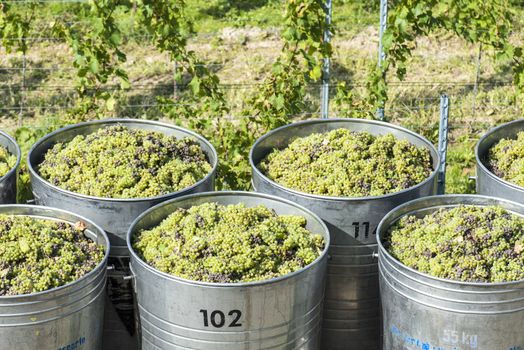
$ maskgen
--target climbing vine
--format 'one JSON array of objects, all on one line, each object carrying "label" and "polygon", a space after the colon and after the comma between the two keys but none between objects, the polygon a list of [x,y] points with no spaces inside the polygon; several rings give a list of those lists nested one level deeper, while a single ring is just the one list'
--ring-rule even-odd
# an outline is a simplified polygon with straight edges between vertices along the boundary
[{"label": "climbing vine", "polygon": [[[324,2],[319,0],[286,0],[283,5],[282,50],[260,88],[247,98],[241,118],[229,117],[229,109],[217,75],[208,68],[195,52],[188,48],[188,38],[193,32],[190,17],[186,14],[187,3],[183,0],[101,0],[78,4],[67,4],[67,13],[75,15],[58,18],[48,25],[50,35],[65,42],[72,51],[72,64],[75,70],[77,98],[72,109],[58,118],[51,118],[39,128],[25,127],[18,129],[17,136],[22,143],[30,144],[47,132],[66,124],[105,116],[116,109],[118,104],[114,91],[106,88],[108,84],[117,85],[123,90],[130,86],[129,78],[123,66],[127,59],[123,48],[123,35],[117,21],[117,15],[131,14],[135,25],[145,32],[158,50],[168,53],[172,61],[177,63],[174,78],[181,90],[175,98],[158,98],[162,113],[177,123],[195,130],[209,139],[217,149],[220,159],[218,188],[248,189],[250,185],[249,149],[257,137],[273,128],[283,125],[291,121],[291,116],[300,114],[305,110],[308,91],[307,86],[320,80],[322,73],[322,59],[331,55],[331,47],[323,38],[326,27]],[[28,37],[32,30],[32,19],[44,4],[29,2],[25,11],[15,11],[6,4],[2,3],[0,22],[4,47],[26,53],[29,48],[25,41],[7,42],[10,37]]]},{"label": "climbing vine", "polygon": [[322,75],[322,59],[331,56],[331,45],[324,41],[324,33],[326,29],[326,14],[323,1],[314,0],[300,1],[288,0],[284,13],[284,28],[282,32],[283,45],[281,53],[272,67],[271,71],[266,77],[260,90],[248,99],[248,108],[244,111],[244,115],[252,116],[257,124],[264,128],[274,128],[288,123],[292,115],[300,114],[305,108],[306,86],[311,83],[318,82]]},{"label": "climbing vine", "polygon": [[234,142],[232,146],[235,156],[231,165],[239,181],[236,185],[240,188],[249,188],[250,171],[248,161],[248,152],[257,137],[273,129],[286,124],[292,121],[292,117],[301,114],[306,109],[307,86],[320,80],[322,73],[322,59],[331,56],[332,50],[330,43],[324,40],[324,33],[327,25],[325,19],[327,10],[324,6],[324,2],[319,0],[287,0],[285,4],[282,34],[283,46],[279,56],[273,64],[270,71],[264,79],[262,85],[254,95],[248,97],[239,127],[244,133],[242,137]]},{"label": "climbing vine", "polygon": [[[181,77],[184,72],[191,77],[188,83],[190,93],[174,101],[162,99],[169,106],[163,110],[180,123],[188,125],[210,139],[217,149],[220,160],[218,188],[250,189],[250,167],[248,159],[249,150],[257,137],[270,130],[290,122],[290,116],[299,114],[304,110],[307,85],[320,79],[322,70],[321,59],[331,54],[331,46],[323,40],[326,13],[322,1],[316,0],[299,1],[289,0],[284,3],[284,25],[282,32],[283,45],[281,53],[272,66],[261,87],[252,95],[248,97],[240,119],[224,117],[228,111],[224,96],[220,90],[218,77],[207,69],[196,57],[193,53],[185,50],[186,42],[181,40],[178,45],[166,49],[178,63],[182,62],[184,70],[179,72],[179,82],[183,83]],[[171,13],[183,14],[182,6],[177,13],[174,9]],[[163,35],[167,30],[160,30],[160,41]],[[161,9],[156,10],[161,13]]]},{"label": "climbing vine", "polygon": [[[218,180],[218,188],[246,189],[250,188],[250,170],[248,152],[256,138],[268,131],[292,121],[310,107],[308,86],[313,86],[321,80],[323,58],[331,57],[332,47],[324,38],[326,27],[324,0],[286,0],[282,2],[281,50],[266,75],[261,77],[262,85],[253,93],[245,96],[243,109],[239,117],[232,116],[218,77],[188,45],[188,39],[195,34],[191,17],[187,14],[189,0],[94,0],[76,3],[65,2],[56,7],[63,15],[48,21],[44,14],[44,29],[35,25],[38,15],[50,6],[39,0],[30,0],[22,3],[0,2],[0,41],[7,52],[29,53],[31,42],[25,39],[44,30],[46,35],[63,41],[70,50],[76,91],[71,108],[64,114],[48,115],[40,126],[19,128],[16,136],[24,149],[40,137],[58,127],[84,120],[118,115],[121,91],[128,89],[131,83],[126,70],[125,33],[119,20],[124,16],[160,51],[167,53],[176,67],[173,78],[179,88],[177,95],[171,98],[159,97],[157,102],[161,107],[159,118],[166,117],[177,123],[201,133],[213,143],[219,154],[220,162]],[[520,2],[513,0],[478,1],[474,0],[389,0],[388,26],[383,41],[386,58],[380,68],[373,69],[366,84],[367,94],[364,99],[356,97],[356,90],[348,83],[341,83],[336,86],[334,102],[341,116],[373,118],[375,109],[384,105],[388,98],[388,81],[393,75],[403,80],[408,70],[408,62],[419,37],[442,32],[450,33],[469,42],[491,48],[497,59],[509,64],[517,87],[524,92],[524,59],[522,49],[510,41],[515,16],[511,9]],[[371,1],[373,11],[378,12],[377,1]]]},{"label": "climbing vine", "polygon": [[23,11],[16,11],[16,8],[10,3],[0,3],[0,37],[2,41],[2,45],[8,53],[13,52],[19,52],[26,53],[28,49],[28,43],[26,39],[31,29],[31,24],[34,18],[35,10],[39,3],[30,1],[24,7]]},{"label": "climbing vine", "polygon": [[408,60],[416,46],[416,39],[421,36],[426,36],[432,33],[441,31],[450,32],[470,43],[481,44],[494,50],[496,59],[508,61],[513,71],[514,82],[520,90],[524,90],[524,62],[522,48],[518,47],[511,43],[510,38],[513,16],[512,7],[508,0],[477,1],[473,0],[395,0],[389,2],[388,25],[383,38],[383,46],[386,57],[381,67],[373,71],[368,82],[369,101],[371,105],[378,107],[383,106],[387,99],[387,80],[388,72],[392,71],[400,79],[404,78],[408,69],[407,64]]},{"label": "climbing vine", "polygon": [[173,1],[139,0],[136,7],[137,11],[138,24],[146,28],[157,48],[162,51],[169,53],[171,60],[177,63],[175,75],[175,79],[179,85],[187,87],[180,96],[175,99],[162,97],[158,99],[162,107],[163,113],[177,123],[195,130],[210,140],[216,148],[220,159],[218,173],[218,188],[232,188],[236,187],[227,162],[230,140],[226,137],[230,134],[226,130],[233,128],[231,121],[224,118],[229,111],[224,94],[220,87],[220,81],[216,74],[210,71],[194,52],[187,48],[187,36],[194,31],[184,10],[186,6],[185,1],[181,0]]}]

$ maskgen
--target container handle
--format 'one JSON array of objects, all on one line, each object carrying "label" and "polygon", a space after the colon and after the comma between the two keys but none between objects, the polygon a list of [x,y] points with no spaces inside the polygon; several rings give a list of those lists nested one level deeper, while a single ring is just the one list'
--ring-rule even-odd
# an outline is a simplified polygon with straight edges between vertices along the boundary
[{"label": "container handle", "polygon": [[372,259],[375,260],[379,258],[379,253],[375,251],[371,254]]},{"label": "container handle", "polygon": [[135,293],[136,293],[137,290],[136,285],[136,275],[134,271],[133,270],[131,262],[129,265],[129,270],[131,274],[127,276],[123,276],[124,281],[129,281],[133,282],[131,284]]},{"label": "container handle", "polygon": [[36,202],[40,200],[40,196],[36,193],[33,191],[32,190],[33,199],[27,200],[28,204],[31,204]]}]

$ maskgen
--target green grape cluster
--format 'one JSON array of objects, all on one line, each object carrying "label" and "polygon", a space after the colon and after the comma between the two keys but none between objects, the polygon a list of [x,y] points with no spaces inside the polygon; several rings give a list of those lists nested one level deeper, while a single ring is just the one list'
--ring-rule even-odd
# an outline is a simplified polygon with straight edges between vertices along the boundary
[{"label": "green grape cluster", "polygon": [[502,139],[489,150],[489,165],[493,173],[499,177],[507,181],[522,187],[524,187],[524,131],[518,133],[516,139]]},{"label": "green grape cluster", "polygon": [[158,196],[181,190],[194,184],[206,176],[212,169],[206,155],[198,142],[190,138],[179,139],[158,132],[129,128],[122,125],[116,125],[103,128],[86,136],[80,134],[67,143],[57,143],[46,153],[44,161],[39,166],[39,174],[49,182],[61,188],[77,193],[99,197],[120,198],[141,198]]},{"label": "green grape cluster", "polygon": [[303,138],[298,138],[292,142],[284,150],[273,150],[259,165],[259,169],[270,179],[288,188],[307,193],[326,196],[349,197],[379,196],[400,191],[409,188],[425,180],[432,173],[432,162],[430,152],[425,148],[417,147],[405,140],[400,140],[389,134],[376,136],[366,132],[356,132],[341,128],[325,133],[315,133]]},{"label": "green grape cluster", "polygon": [[44,291],[74,282],[93,270],[104,259],[104,248],[98,245],[84,235],[85,225],[80,222],[74,225],[54,220],[34,218],[28,216],[0,215],[0,296],[19,295]]},{"label": "green grape cluster", "polygon": [[325,246],[325,239],[320,235],[312,233],[306,229],[306,219],[300,216],[278,215],[272,210],[261,205],[256,207],[246,207],[242,204],[224,206],[214,203],[207,203],[186,209],[178,209],[153,229],[140,231],[133,241],[133,248],[143,260],[153,267],[161,271],[190,280],[220,283],[229,283],[259,281],[274,278],[294,272],[312,263],[321,253]]},{"label": "green grape cluster", "polygon": [[524,279],[524,218],[511,213],[500,207],[496,206],[477,207],[464,205],[452,208],[441,209],[421,218],[410,215],[402,217],[390,230],[384,243],[391,255],[407,266],[433,276],[453,280],[473,282],[499,282],[518,281]]},{"label": "green grape cluster", "polygon": [[0,177],[4,176],[5,175],[15,166],[17,159],[18,158],[14,155],[10,154],[6,148],[1,146],[0,147]]}]

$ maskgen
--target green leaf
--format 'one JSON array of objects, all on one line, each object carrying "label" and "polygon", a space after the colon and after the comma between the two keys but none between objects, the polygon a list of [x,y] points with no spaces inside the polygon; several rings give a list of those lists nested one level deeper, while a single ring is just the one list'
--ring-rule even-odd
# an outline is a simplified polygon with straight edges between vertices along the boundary
[{"label": "green leaf", "polygon": [[122,37],[120,31],[117,30],[113,32],[110,37],[110,42],[116,46],[121,44],[122,40]]},{"label": "green leaf", "polygon": [[310,75],[311,79],[314,81],[318,81],[322,76],[322,71],[321,67],[317,65],[311,70]]},{"label": "green leaf", "polygon": [[96,74],[99,73],[99,62],[95,59],[93,57],[89,63],[89,69],[92,73]]},{"label": "green leaf", "polygon": [[115,107],[116,101],[114,97],[112,96],[106,100],[106,107],[109,111],[113,111]]}]

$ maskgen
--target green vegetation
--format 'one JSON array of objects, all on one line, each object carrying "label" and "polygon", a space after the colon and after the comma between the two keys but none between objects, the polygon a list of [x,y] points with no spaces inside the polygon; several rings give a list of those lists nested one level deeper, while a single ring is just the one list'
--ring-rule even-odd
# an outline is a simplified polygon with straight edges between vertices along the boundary
[{"label": "green vegetation", "polygon": [[370,77],[369,84],[370,101],[378,106],[382,105],[388,100],[388,95],[386,79],[390,69],[395,67],[395,74],[400,80],[404,79],[409,67],[407,63],[415,48],[417,39],[434,32],[440,32],[449,33],[464,40],[468,43],[480,45],[479,51],[482,47],[491,49],[496,60],[506,65],[506,69],[512,76],[515,85],[522,93],[524,89],[524,59],[522,47],[510,40],[511,31],[517,21],[515,7],[511,6],[508,0],[487,1],[479,2],[475,0],[399,0],[389,5],[388,20],[389,24],[385,32],[383,41],[385,60]]},{"label": "green vegetation", "polygon": [[191,138],[178,139],[158,132],[129,128],[121,125],[102,128],[91,134],[77,136],[67,143],[58,143],[48,150],[43,161],[37,170],[44,179],[61,188],[74,192],[98,197],[119,198],[141,198],[158,196],[178,191],[190,186],[204,178],[212,169],[199,143]]},{"label": "green vegetation", "polygon": [[16,156],[12,155],[8,151],[5,147],[0,146],[0,177],[2,177],[8,173],[15,165],[17,160]]},{"label": "green vegetation", "polygon": [[104,259],[104,249],[84,235],[84,224],[80,222],[74,225],[53,220],[32,218],[27,216],[0,215],[0,296],[26,294],[44,291],[74,282],[93,270]]},{"label": "green vegetation", "polygon": [[306,219],[300,216],[278,215],[272,210],[262,206],[249,208],[242,204],[224,206],[213,203],[206,203],[186,209],[178,209],[153,229],[141,231],[134,239],[133,247],[143,260],[158,270],[187,279],[208,282],[229,283],[259,281],[278,277],[298,270],[312,263],[323,251],[325,244],[323,237],[306,230]]},{"label": "green vegetation", "polygon": [[429,150],[417,147],[404,140],[399,140],[391,134],[376,136],[366,132],[353,132],[347,129],[337,129],[324,134],[316,133],[293,141],[283,150],[274,150],[259,165],[260,170],[272,180],[288,188],[312,194],[343,197],[379,196],[400,191],[411,187],[425,180],[431,173],[433,169]]},{"label": "green vegetation", "polygon": [[[66,124],[112,116],[170,120],[204,134],[215,146],[221,160],[218,177],[218,188],[248,189],[250,174],[246,153],[256,137],[277,126],[301,119],[319,117],[321,62],[322,57],[332,56],[330,116],[375,118],[375,106],[386,103],[386,120],[405,126],[435,142],[438,128],[438,95],[444,92],[451,97],[451,133],[446,191],[453,193],[472,193],[475,184],[467,178],[475,173],[471,148],[478,137],[494,125],[521,117],[524,101],[521,86],[524,7],[515,1],[402,0],[390,2],[389,21],[385,44],[387,60],[380,71],[376,70],[379,10],[378,1],[333,0],[333,36],[331,46],[323,40],[323,1],[225,0],[164,1],[142,0],[136,2],[47,3],[39,2],[4,4],[0,10],[0,39],[8,54],[0,56],[0,66],[19,70],[0,71],[0,80],[5,86],[0,98],[1,128],[16,132],[17,139],[24,150],[46,133]],[[20,37],[45,37],[51,40],[19,40]],[[27,184],[28,174],[22,171],[21,184]],[[26,187],[20,186],[24,199],[28,192]]]},{"label": "green vegetation", "polygon": [[499,177],[507,181],[515,184],[524,188],[524,132],[519,132],[516,139],[503,139],[501,140],[489,150],[489,165],[491,166],[491,170]]},{"label": "green vegetation", "polygon": [[281,12],[281,2],[277,0],[239,0],[235,1],[223,0],[212,0],[208,1],[200,0],[194,0],[186,2],[186,12],[190,18],[194,18],[194,28],[197,33],[212,33],[222,29],[225,26],[230,26],[238,28],[249,27],[272,28],[280,25],[281,19],[273,14]]},{"label": "green vegetation", "polygon": [[394,257],[407,266],[436,277],[454,280],[476,282],[502,282],[524,280],[524,218],[508,212],[500,207],[492,206],[481,207],[467,206],[459,206],[451,209],[441,209],[421,218],[411,215],[402,217],[391,229],[386,238],[385,246]]}]

